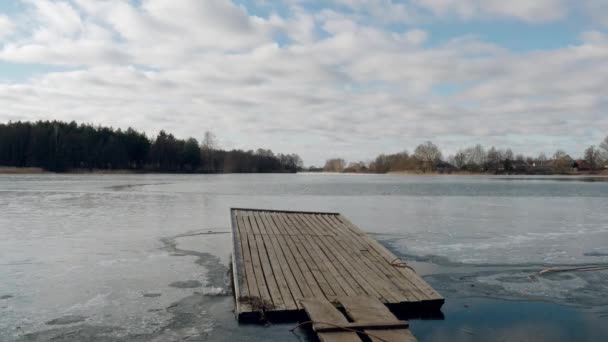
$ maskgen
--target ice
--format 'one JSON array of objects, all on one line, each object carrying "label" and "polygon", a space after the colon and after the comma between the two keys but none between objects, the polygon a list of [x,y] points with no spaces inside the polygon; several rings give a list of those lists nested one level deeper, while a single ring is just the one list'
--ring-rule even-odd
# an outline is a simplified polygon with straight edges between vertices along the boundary
[{"label": "ice", "polygon": [[[251,327],[235,327],[228,273],[231,250],[229,207],[246,207],[340,212],[406,260],[424,262],[417,267],[438,290],[449,298],[472,296],[490,296],[518,300],[536,299],[577,306],[606,304],[608,295],[606,271],[548,275],[534,279],[529,276],[548,266],[608,264],[608,183],[564,182],[557,180],[503,180],[490,177],[432,177],[363,175],[356,176],[306,175],[48,175],[0,176],[0,340],[12,341],[28,335],[31,340],[47,340],[65,334],[76,340],[171,341],[186,337],[214,340],[220,334],[238,339],[259,333]],[[46,321],[69,322],[65,317],[87,317],[83,322],[49,326]],[[267,328],[264,334],[277,334],[275,339],[284,339],[283,329]],[[172,283],[197,281],[197,287],[171,287]]]}]

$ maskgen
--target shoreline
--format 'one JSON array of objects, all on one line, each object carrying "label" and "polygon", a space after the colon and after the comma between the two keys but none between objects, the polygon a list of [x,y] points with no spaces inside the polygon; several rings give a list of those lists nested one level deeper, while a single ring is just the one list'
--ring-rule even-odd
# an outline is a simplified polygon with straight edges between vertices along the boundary
[{"label": "shoreline", "polygon": [[77,175],[86,174],[102,175],[105,174],[117,174],[124,175],[128,174],[137,175],[158,174],[161,175],[193,175],[197,174],[206,175],[237,174],[294,174],[296,173],[284,172],[244,172],[240,173],[232,172],[167,172],[143,170],[139,170],[119,169],[115,170],[93,169],[76,169],[60,172],[49,171],[42,168],[32,167],[12,167],[0,166],[0,175],[25,174],[51,174],[64,175],[79,174]]},{"label": "shoreline", "polygon": [[41,168],[31,167],[8,167],[0,166],[0,174],[41,174],[52,173]]},{"label": "shoreline", "polygon": [[[608,177],[608,170],[594,171],[551,173],[500,173],[502,174],[480,172],[458,171],[445,172],[435,171],[424,172],[420,171],[411,171],[405,170],[403,171],[393,171],[385,173],[349,172],[318,172],[302,171],[296,173],[317,174],[347,174],[351,175],[356,174],[383,175],[404,175],[427,176],[528,176],[560,176],[571,177],[581,176]],[[224,172],[213,173],[191,172],[162,172],[143,170],[134,170],[122,169],[118,170],[88,169],[76,169],[63,172],[54,172],[36,167],[16,167],[0,166],[0,175],[29,174],[93,174],[97,175],[102,174],[177,174],[183,175],[202,174],[229,174]],[[250,173],[253,174],[282,174],[286,172],[270,172],[268,173]]]},{"label": "shoreline", "polygon": [[498,173],[480,172],[458,171],[444,172],[432,171],[428,172],[406,171],[397,171],[385,173],[392,175],[427,175],[431,176],[440,175],[469,176],[597,176],[601,177],[604,176],[608,176],[608,170],[604,170],[600,171],[593,171],[571,172],[538,173]]}]

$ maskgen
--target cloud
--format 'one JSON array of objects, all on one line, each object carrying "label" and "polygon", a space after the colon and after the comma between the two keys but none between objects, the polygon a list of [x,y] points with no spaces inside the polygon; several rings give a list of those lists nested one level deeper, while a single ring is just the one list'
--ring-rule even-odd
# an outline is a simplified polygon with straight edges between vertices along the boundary
[{"label": "cloud", "polygon": [[14,25],[12,21],[8,16],[0,14],[0,39],[5,37],[9,35],[13,32],[14,28]]},{"label": "cloud", "polygon": [[[335,8],[311,8],[291,1],[285,10],[256,15],[244,7],[228,1],[195,1],[143,0],[137,4],[115,0],[76,0],[68,1],[28,1],[26,11],[0,50],[0,61],[68,66],[67,70],[40,73],[24,81],[0,83],[0,120],[64,119],[98,123],[119,127],[133,126],[152,134],[163,128],[183,137],[199,137],[210,128],[233,148],[267,147],[279,152],[299,152],[308,163],[320,164],[332,145],[332,154],[352,159],[366,159],[378,153],[398,151],[432,138],[448,153],[459,147],[453,142],[511,143],[523,153],[565,147],[574,154],[601,134],[596,127],[608,127],[607,104],[604,93],[608,85],[608,41],[601,29],[582,32],[580,41],[564,47],[543,50],[513,51],[472,34],[438,41],[426,26],[410,24],[404,29],[391,29],[368,10],[370,4],[395,5],[389,1],[370,2],[348,1]],[[468,2],[474,11],[469,15],[504,15],[530,21],[544,0],[528,8],[498,9],[496,2]],[[462,15],[454,3],[435,1],[435,5],[419,3],[442,15]],[[540,136],[533,144],[522,142],[524,136]],[[557,10],[543,19],[559,17]],[[410,3],[401,15],[412,12]]]},{"label": "cloud", "polygon": [[585,10],[593,20],[595,22],[603,26],[604,27],[608,27],[608,2],[604,0],[581,0]]},{"label": "cloud", "polygon": [[199,54],[215,51],[243,51],[273,41],[271,36],[277,25],[272,17],[268,20],[248,15],[245,9],[228,1],[216,0],[201,1],[193,0],[184,0],[177,2],[170,0],[147,0],[136,6],[124,1],[114,1],[78,0],[74,2],[41,0],[28,1],[31,19],[38,23],[31,28],[29,34],[6,45],[0,54],[0,58],[11,61],[63,65],[129,64],[134,63],[165,65],[190,59]]}]

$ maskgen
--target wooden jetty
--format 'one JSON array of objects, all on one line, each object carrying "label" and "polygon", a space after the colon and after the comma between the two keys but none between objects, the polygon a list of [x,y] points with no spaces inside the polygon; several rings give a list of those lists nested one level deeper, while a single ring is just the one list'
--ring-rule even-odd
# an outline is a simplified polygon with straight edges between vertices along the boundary
[{"label": "wooden jetty", "polygon": [[364,297],[385,305],[395,312],[405,311],[414,314],[424,311],[438,311],[444,302],[443,297],[432,288],[411,268],[398,260],[396,256],[379,243],[368,236],[339,213],[283,211],[233,208],[231,212],[233,240],[233,256],[232,261],[236,314],[239,321],[252,321],[263,319],[288,320],[292,317],[302,317],[310,300],[325,300],[349,312],[349,297],[358,298]]}]

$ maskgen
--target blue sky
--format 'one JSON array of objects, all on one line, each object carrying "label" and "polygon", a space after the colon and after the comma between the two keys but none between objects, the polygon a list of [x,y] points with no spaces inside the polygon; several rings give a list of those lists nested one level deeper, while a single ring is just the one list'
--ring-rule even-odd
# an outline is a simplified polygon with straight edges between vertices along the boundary
[{"label": "blue sky", "polygon": [[0,121],[49,119],[76,120],[120,127],[134,126],[152,135],[164,128],[182,137],[201,137],[206,129],[214,130],[225,148],[270,148],[278,152],[299,152],[307,164],[320,164],[327,158],[339,156],[351,161],[368,160],[379,153],[413,150],[417,144],[431,139],[448,154],[477,143],[512,149],[517,153],[550,155],[558,148],[578,157],[586,146],[599,143],[608,133],[607,101],[604,94],[608,84],[608,2],[602,0],[543,0],[531,1],[467,0],[334,0],[330,1],[210,0],[141,0],[128,2],[117,0],[13,0],[0,2]]}]

